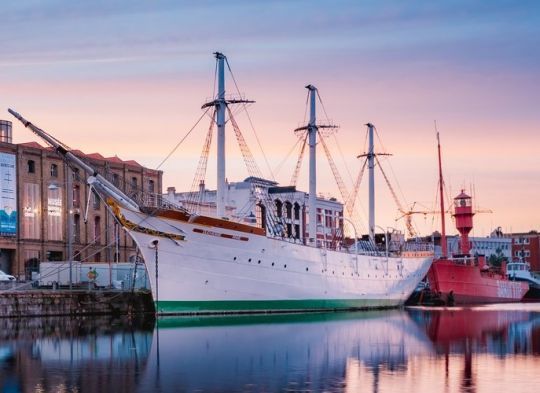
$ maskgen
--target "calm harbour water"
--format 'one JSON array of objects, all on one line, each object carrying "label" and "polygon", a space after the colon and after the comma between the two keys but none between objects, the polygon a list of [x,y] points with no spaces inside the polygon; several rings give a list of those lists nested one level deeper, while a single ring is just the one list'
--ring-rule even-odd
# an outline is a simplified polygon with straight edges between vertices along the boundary
[{"label": "calm harbour water", "polygon": [[131,320],[100,318],[68,319],[64,318],[0,320],[0,387],[2,392],[185,392],[197,391],[228,392],[240,391],[251,392],[430,392],[538,392],[540,383],[540,304],[517,304],[469,308],[435,309],[422,308],[376,312],[335,313],[221,317],[180,317],[151,320]]}]

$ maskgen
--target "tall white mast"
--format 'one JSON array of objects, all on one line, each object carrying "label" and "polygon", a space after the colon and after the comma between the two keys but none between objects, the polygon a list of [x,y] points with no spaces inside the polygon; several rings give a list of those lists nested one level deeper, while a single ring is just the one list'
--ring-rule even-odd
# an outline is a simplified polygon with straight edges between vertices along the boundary
[{"label": "tall white mast", "polygon": [[218,95],[215,101],[217,112],[217,196],[216,204],[217,212],[217,217],[221,218],[225,216],[226,193],[225,154],[225,113],[226,109],[225,92],[225,76],[224,69],[225,57],[222,53],[216,52],[215,55],[217,60],[218,76]]},{"label": "tall white mast", "polygon": [[368,128],[368,136],[369,144],[367,157],[368,159],[369,185],[369,237],[372,242],[376,241],[375,240],[375,183],[374,170],[375,164],[374,141],[374,134],[373,136],[374,126],[370,123],[365,124]]},{"label": "tall white mast", "polygon": [[309,197],[308,201],[309,219],[309,229],[308,227],[310,242],[314,245],[316,245],[317,233],[317,218],[316,199],[317,195],[316,180],[316,153],[317,133],[318,129],[316,123],[316,101],[317,89],[312,85],[305,86],[309,90],[310,100],[310,118],[308,126],[309,158]]}]

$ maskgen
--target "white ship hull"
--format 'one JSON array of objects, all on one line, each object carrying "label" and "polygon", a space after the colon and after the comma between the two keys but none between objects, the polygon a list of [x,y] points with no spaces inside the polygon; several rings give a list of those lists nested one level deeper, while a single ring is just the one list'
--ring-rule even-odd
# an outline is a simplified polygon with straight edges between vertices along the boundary
[{"label": "white ship hull", "polygon": [[[402,258],[360,255],[316,248],[264,236],[171,219],[154,217],[120,208],[123,221],[138,225],[136,229],[126,227],[141,251],[145,261],[157,310],[160,314],[265,312],[336,309],[361,309],[395,307],[403,304],[427,272],[432,261],[432,255],[426,252]],[[168,238],[165,232],[173,236],[181,236],[183,240]],[[158,239],[157,251],[154,245]],[[156,278],[156,264],[159,271]]]}]

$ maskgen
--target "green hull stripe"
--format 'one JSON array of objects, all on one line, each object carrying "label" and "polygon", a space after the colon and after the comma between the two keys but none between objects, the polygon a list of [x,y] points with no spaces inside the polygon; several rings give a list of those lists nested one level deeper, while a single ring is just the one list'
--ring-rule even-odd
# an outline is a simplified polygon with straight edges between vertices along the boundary
[{"label": "green hull stripe", "polygon": [[396,307],[402,303],[395,299],[337,299],[327,300],[315,299],[313,300],[274,300],[252,301],[160,301],[156,303],[156,309],[159,314],[202,314],[266,312],[316,311],[331,310],[339,310],[370,309]]},{"label": "green hull stripe", "polygon": [[401,315],[399,310],[386,310],[352,311],[345,310],[341,312],[335,311],[284,313],[258,313],[227,315],[220,314],[206,315],[168,315],[160,316],[157,320],[157,326],[162,329],[186,327],[211,327],[224,326],[272,324],[311,323],[317,323],[335,321],[342,321],[370,319],[375,319],[397,315]]}]

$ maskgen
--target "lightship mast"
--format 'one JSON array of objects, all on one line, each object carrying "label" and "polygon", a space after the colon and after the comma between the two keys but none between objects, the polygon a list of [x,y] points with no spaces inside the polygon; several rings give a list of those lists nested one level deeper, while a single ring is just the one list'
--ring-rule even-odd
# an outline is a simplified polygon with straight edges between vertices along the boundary
[{"label": "lightship mast", "polygon": [[442,169],[441,150],[439,132],[437,132],[438,153],[439,175],[439,182],[440,202],[441,224],[441,246],[442,258],[447,258],[447,246],[445,224],[445,213],[444,200],[443,189],[444,185]]}]

